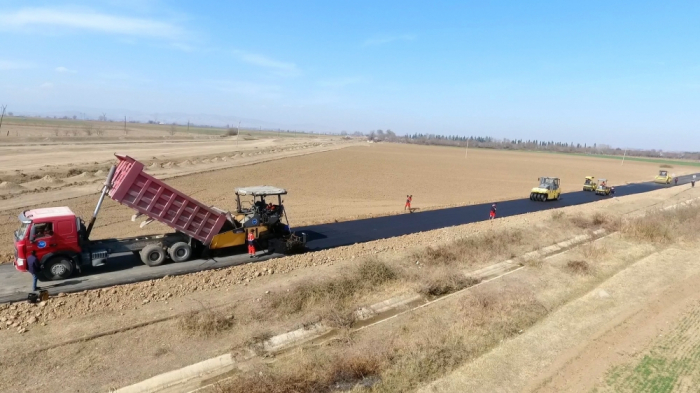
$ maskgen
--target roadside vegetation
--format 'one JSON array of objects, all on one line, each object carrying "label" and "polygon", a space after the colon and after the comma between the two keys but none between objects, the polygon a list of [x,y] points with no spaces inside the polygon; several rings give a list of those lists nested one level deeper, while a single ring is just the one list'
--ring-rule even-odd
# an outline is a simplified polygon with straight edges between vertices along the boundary
[{"label": "roadside vegetation", "polygon": [[[435,316],[429,310],[416,312],[410,319],[379,333],[354,333],[353,312],[362,306],[367,294],[388,289],[405,288],[417,292],[427,299],[436,299],[480,283],[479,279],[467,276],[466,272],[506,260],[561,240],[559,223],[555,220],[536,227],[542,231],[527,232],[517,229],[492,230],[411,253],[406,259],[400,261],[371,258],[364,260],[341,276],[300,283],[293,287],[270,295],[262,302],[260,314],[268,318],[283,319],[292,314],[309,321],[309,314],[317,317],[312,319],[343,330],[328,345],[300,348],[284,354],[272,364],[258,364],[254,369],[236,376],[233,383],[217,386],[220,392],[311,392],[358,389],[379,392],[400,392],[409,391],[475,358],[504,340],[519,334],[547,314],[548,310],[527,287],[514,285],[497,291],[484,287],[458,294],[454,299],[445,302],[444,311]],[[248,341],[260,349],[260,342],[270,338],[272,333],[259,331]]]},{"label": "roadside vegetation", "polygon": [[[496,282],[461,293],[432,308],[423,308],[402,319],[389,322],[382,328],[352,333],[352,323],[347,332],[324,346],[308,346],[283,355],[273,363],[256,365],[248,372],[242,372],[229,383],[218,386],[218,391],[227,393],[344,391],[395,392],[412,391],[485,353],[502,342],[519,334],[549,314],[552,310],[585,293],[598,283],[648,253],[648,247],[659,248],[697,238],[700,227],[700,206],[686,206],[672,210],[651,212],[645,216],[622,221],[595,214],[589,217],[553,217],[554,221],[565,219],[586,230],[609,225],[621,233],[605,242],[589,243],[576,248],[559,262],[539,260],[523,264],[541,287],[518,280]],[[327,281],[294,289],[286,296],[274,297],[269,306],[280,312],[301,312],[330,302],[351,309],[347,301],[363,291],[378,290],[387,283],[405,282],[414,284],[416,291],[428,298],[437,298],[473,285],[479,281],[464,275],[464,269],[482,266],[479,261],[497,262],[512,256],[533,243],[528,234],[517,230],[491,231],[413,253],[408,264],[399,265],[371,260],[361,263],[355,272],[333,282]],[[625,244],[649,244],[632,253]],[[550,299],[542,303],[540,291],[546,291]],[[552,284],[558,296],[552,297]],[[365,287],[361,282],[374,282]]]}]

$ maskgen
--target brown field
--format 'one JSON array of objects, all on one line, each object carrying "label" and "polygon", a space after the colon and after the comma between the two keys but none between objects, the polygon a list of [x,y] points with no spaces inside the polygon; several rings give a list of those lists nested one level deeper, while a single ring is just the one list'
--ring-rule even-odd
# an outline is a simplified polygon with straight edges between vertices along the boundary
[{"label": "brown field", "polygon": [[[153,159],[150,154],[162,156],[169,147],[162,145],[143,152],[140,146],[120,146],[119,151],[136,156],[158,167],[148,168],[157,176],[179,176],[169,180],[170,184],[206,203],[229,209],[235,206],[234,187],[265,184],[285,187],[290,193],[285,199],[291,225],[295,226],[382,215],[402,213],[406,194],[413,194],[413,207],[419,210],[522,198],[526,197],[539,176],[559,176],[565,192],[579,190],[584,176],[591,174],[606,178],[613,184],[650,180],[656,172],[657,164],[630,161],[623,166],[615,160],[537,153],[472,149],[466,159],[463,150],[455,148],[389,144],[344,144],[340,141],[298,141],[291,145],[271,140],[252,141],[261,149],[238,150],[217,140],[194,148],[190,142],[168,154],[180,156]],[[0,231],[3,237],[0,252],[7,259],[11,250],[11,234],[19,211],[38,206],[67,205],[86,218],[94,207],[102,176],[66,177],[68,166],[63,165],[47,177],[38,177],[37,172],[26,170],[38,179],[19,184],[25,189],[39,188],[41,192],[13,194],[0,203]],[[153,224],[141,229],[129,220],[132,211],[108,200],[98,220],[94,236],[130,236],[167,231],[166,227]],[[89,195],[63,200],[81,187]],[[43,157],[64,157],[64,151],[47,152]],[[108,159],[112,155],[105,150],[118,147],[99,147],[103,158]],[[109,164],[103,163],[98,165],[104,174]],[[283,159],[285,154],[305,154]],[[693,170],[679,167],[677,173]],[[218,149],[229,152],[211,154]],[[23,160],[21,151],[16,161]],[[243,166],[262,160],[269,161]],[[209,162],[213,155],[216,163]],[[206,162],[196,162],[204,157]]]}]

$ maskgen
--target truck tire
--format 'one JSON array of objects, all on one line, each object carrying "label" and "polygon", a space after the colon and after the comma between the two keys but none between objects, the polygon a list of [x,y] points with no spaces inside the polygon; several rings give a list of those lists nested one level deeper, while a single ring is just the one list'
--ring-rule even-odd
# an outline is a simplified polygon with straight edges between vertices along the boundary
[{"label": "truck tire", "polygon": [[152,267],[161,265],[164,261],[166,256],[164,249],[160,245],[156,244],[149,244],[141,250],[140,255],[142,262],[147,265]]},{"label": "truck tire", "polygon": [[182,262],[186,261],[190,259],[192,255],[192,250],[189,244],[182,242],[178,242],[169,247],[168,251],[170,258],[173,262]]},{"label": "truck tire", "polygon": [[54,280],[67,279],[72,275],[73,271],[73,263],[71,259],[65,256],[55,256],[48,260],[42,269],[42,273],[47,280]]}]

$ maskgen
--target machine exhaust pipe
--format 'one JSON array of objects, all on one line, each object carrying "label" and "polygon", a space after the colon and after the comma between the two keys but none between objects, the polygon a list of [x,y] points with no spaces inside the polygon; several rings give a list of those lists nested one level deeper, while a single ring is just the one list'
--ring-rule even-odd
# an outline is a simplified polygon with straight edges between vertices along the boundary
[{"label": "machine exhaust pipe", "polygon": [[110,169],[97,204],[88,226],[86,230],[85,240],[89,239],[92,230],[98,214],[104,199],[107,193],[111,187],[114,174],[116,170],[116,165],[113,165]]}]

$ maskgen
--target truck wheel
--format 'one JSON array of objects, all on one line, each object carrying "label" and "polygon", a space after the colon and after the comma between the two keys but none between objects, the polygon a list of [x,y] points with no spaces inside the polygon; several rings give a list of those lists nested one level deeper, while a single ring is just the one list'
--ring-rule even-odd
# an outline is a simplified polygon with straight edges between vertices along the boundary
[{"label": "truck wheel", "polygon": [[73,265],[72,260],[67,257],[62,256],[58,256],[52,258],[47,262],[42,270],[43,275],[45,276],[47,280],[54,280],[67,279],[72,275],[73,271]]},{"label": "truck wheel", "polygon": [[147,265],[152,267],[161,265],[164,261],[166,256],[164,249],[160,245],[154,244],[149,244],[141,250],[140,255],[142,262]]},{"label": "truck wheel", "polygon": [[183,262],[189,260],[192,255],[192,249],[187,243],[183,242],[178,242],[169,247],[168,252],[171,260],[175,262]]}]

